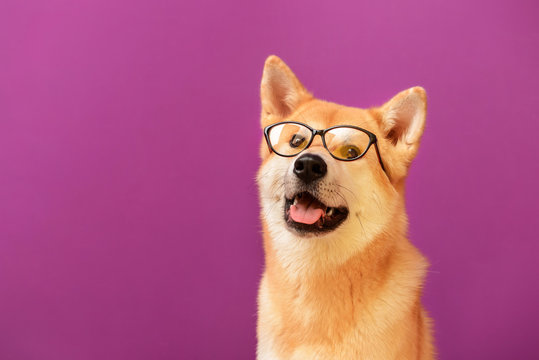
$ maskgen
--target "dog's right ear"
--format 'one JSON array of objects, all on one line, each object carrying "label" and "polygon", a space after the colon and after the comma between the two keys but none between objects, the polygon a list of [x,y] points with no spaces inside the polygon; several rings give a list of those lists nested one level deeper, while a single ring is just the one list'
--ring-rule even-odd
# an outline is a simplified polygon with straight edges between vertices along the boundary
[{"label": "dog's right ear", "polygon": [[291,70],[279,57],[272,55],[267,58],[265,62],[261,84],[261,94],[262,114],[261,118],[262,128],[288,116],[302,103],[312,98],[312,96],[303,86]]}]

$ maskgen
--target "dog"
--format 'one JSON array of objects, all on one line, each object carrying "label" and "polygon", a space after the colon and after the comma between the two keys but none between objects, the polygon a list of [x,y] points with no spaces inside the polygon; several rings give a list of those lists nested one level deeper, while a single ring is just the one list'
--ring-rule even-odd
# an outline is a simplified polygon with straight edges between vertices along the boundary
[{"label": "dog", "polygon": [[261,84],[261,125],[265,132],[260,148],[261,164],[257,176],[261,214],[265,265],[258,292],[257,360],[338,359],[435,359],[431,320],[422,306],[420,299],[428,264],[427,260],[407,239],[407,218],[404,199],[405,181],[410,164],[416,154],[425,125],[426,111],[426,93],[422,87],[413,87],[399,93],[382,106],[365,109],[348,107],[317,99],[306,89],[286,64],[276,56],[270,56],[265,62]]}]

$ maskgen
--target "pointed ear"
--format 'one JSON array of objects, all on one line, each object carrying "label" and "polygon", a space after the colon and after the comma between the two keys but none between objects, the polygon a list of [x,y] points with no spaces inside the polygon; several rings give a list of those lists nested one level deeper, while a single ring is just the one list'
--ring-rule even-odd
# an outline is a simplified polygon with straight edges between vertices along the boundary
[{"label": "pointed ear", "polygon": [[303,86],[291,70],[281,59],[273,55],[268,57],[265,63],[263,73],[261,84],[262,122],[262,126],[266,126],[272,122],[278,121],[275,118],[284,118],[291,114],[302,103],[312,98],[312,96]]},{"label": "pointed ear", "polygon": [[382,127],[385,137],[390,140],[397,150],[410,161],[414,158],[418,148],[420,140],[424,130],[426,115],[426,110],[427,102],[425,90],[421,87],[414,87],[401,92],[394,97],[380,108],[382,115]]}]

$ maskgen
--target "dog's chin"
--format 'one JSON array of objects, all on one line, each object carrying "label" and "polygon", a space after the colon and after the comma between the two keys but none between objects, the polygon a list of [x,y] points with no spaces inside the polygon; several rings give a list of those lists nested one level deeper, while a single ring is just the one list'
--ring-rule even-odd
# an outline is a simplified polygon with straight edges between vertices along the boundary
[{"label": "dog's chin", "polygon": [[[332,232],[336,229],[347,219],[349,212],[348,208],[344,206],[334,207],[330,207],[326,205],[321,201],[308,192],[302,192],[297,194],[291,199],[285,198],[284,212],[284,216],[288,229],[299,235],[306,236],[310,235],[319,236]],[[315,208],[317,214],[321,215],[314,221],[316,217],[311,217],[294,214],[303,212],[297,209],[300,203],[304,204],[304,208],[311,209]],[[292,210],[292,205],[297,208]]]}]

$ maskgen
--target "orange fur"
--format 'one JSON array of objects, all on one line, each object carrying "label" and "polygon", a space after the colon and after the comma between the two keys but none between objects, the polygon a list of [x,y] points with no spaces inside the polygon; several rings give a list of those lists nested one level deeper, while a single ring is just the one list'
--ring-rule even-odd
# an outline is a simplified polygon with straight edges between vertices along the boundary
[{"label": "orange fur", "polygon": [[[259,291],[258,344],[257,359],[433,359],[435,355],[432,341],[430,321],[420,303],[422,287],[428,263],[407,238],[407,220],[404,201],[404,182],[410,162],[416,154],[424,124],[426,101],[424,90],[416,87],[401,93],[380,108],[364,109],[346,107],[313,98],[282,60],[272,55],[266,62],[261,88],[262,104],[262,126],[284,120],[302,121],[320,129],[337,124],[357,125],[374,132],[378,137],[381,154],[389,175],[382,171],[373,148],[361,159],[347,163],[328,158],[336,186],[347,189],[341,191],[350,209],[349,218],[338,228],[327,235],[306,237],[294,235],[281,220],[283,196],[283,176],[295,158],[283,158],[271,153],[263,141],[260,150],[262,163],[258,176],[262,209],[261,213],[266,264]],[[327,152],[316,139],[307,151],[319,154]]]}]

